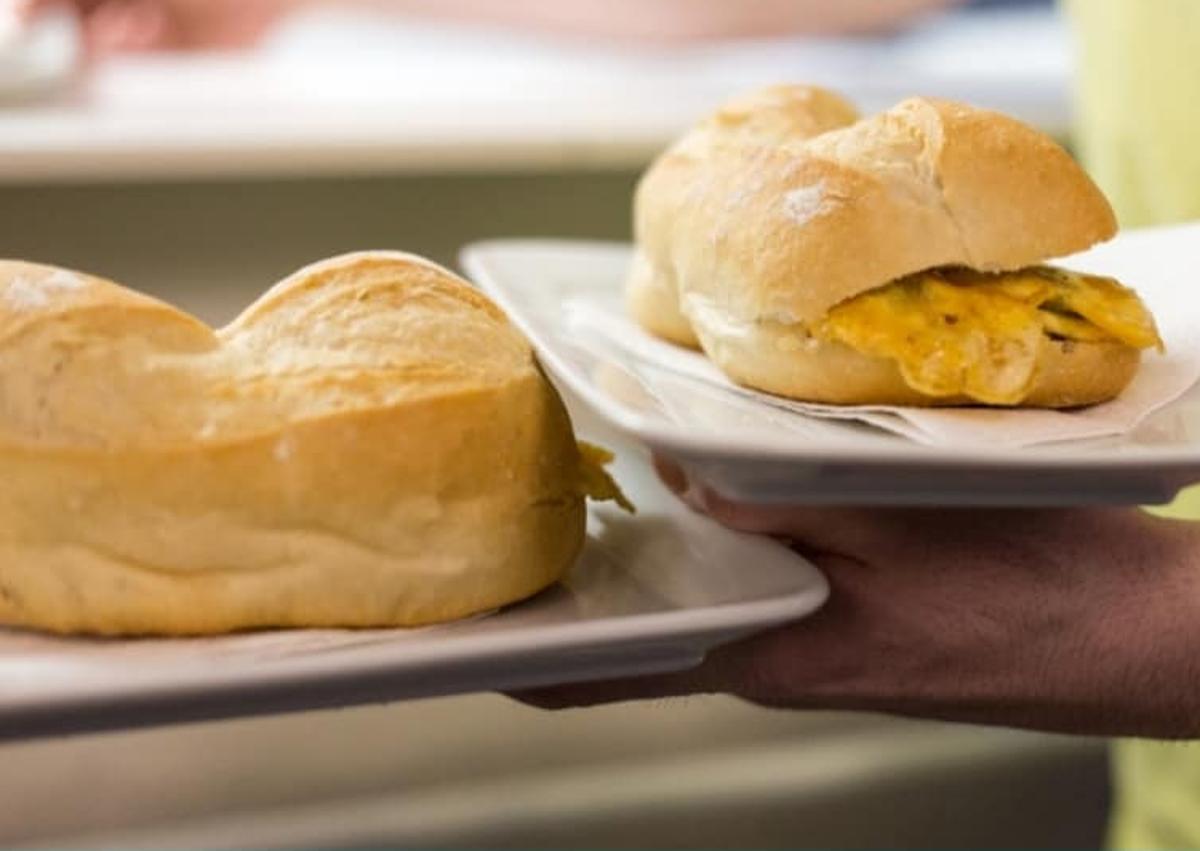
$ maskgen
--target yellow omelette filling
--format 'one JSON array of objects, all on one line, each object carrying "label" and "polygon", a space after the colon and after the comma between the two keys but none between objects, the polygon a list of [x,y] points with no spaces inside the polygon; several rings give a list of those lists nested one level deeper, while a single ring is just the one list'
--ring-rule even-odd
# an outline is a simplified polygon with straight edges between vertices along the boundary
[{"label": "yellow omelette filling", "polygon": [[1152,317],[1136,293],[1113,279],[1040,266],[1009,273],[991,274],[955,267],[940,268],[912,275],[858,296],[834,307],[813,331],[820,340],[841,342],[864,354],[892,359],[898,364],[905,382],[913,389],[933,397],[966,396],[987,404],[1016,404],[1024,398],[1035,382],[1038,351],[1043,339],[1086,342],[1117,341],[1140,349],[1163,346]]},{"label": "yellow omelette filling", "polygon": [[616,481],[605,468],[614,460],[614,455],[604,448],[582,441],[577,441],[580,457],[580,466],[577,486],[580,494],[594,501],[612,501],[629,513],[637,513],[633,503],[627,498]]}]

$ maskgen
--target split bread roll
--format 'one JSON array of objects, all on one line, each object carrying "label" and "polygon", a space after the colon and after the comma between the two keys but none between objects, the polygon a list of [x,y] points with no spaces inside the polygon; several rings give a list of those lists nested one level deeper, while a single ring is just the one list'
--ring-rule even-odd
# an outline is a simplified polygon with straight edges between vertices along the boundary
[{"label": "split bread roll", "polygon": [[1144,347],[1162,346],[1152,318],[1134,293],[1115,281],[1040,265],[1050,258],[1076,253],[1115,234],[1115,218],[1104,196],[1068,154],[1049,138],[1009,117],[955,103],[918,97],[865,120],[830,92],[797,86],[775,87],[736,101],[689,133],[654,163],[639,185],[635,201],[636,258],[627,293],[632,315],[649,331],[679,344],[698,345],[729,377],[748,386],[801,400],[842,404],[1079,406],[1113,398],[1133,379]]},{"label": "split bread roll", "polygon": [[[746,146],[768,149],[789,140],[802,140],[853,122],[858,116],[853,106],[835,94],[815,87],[779,85],[730,101],[666,151],[640,181],[635,200],[635,222],[637,241],[633,270],[627,293],[630,312],[646,329],[680,345],[697,346],[698,342],[689,319],[681,311],[673,257],[675,240],[687,238],[683,232],[695,226],[695,204],[711,193],[712,165],[727,162]],[[756,178],[750,175],[744,185],[752,187]]]},{"label": "split bread roll", "polygon": [[166,304],[100,279],[52,267],[13,262],[0,265],[0,623],[65,633],[126,634],[203,634],[262,627],[368,627],[428,624],[480,613],[529,596],[564,576],[584,541],[584,491],[616,495],[592,451],[577,447],[566,411],[523,338],[489,300],[453,274],[413,255],[379,252],[344,256],[309,266],[278,284],[220,332]]}]

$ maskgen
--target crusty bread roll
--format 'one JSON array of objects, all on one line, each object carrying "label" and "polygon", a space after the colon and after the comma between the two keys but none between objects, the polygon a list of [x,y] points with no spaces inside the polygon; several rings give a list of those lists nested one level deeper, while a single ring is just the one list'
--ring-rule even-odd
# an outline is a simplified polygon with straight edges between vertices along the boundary
[{"label": "crusty bread roll", "polygon": [[629,309],[641,324],[658,335],[682,345],[698,346],[690,321],[680,313],[672,246],[687,239],[687,232],[695,226],[693,205],[711,193],[710,168],[745,149],[773,148],[790,139],[804,139],[852,123],[858,117],[854,107],[835,94],[815,87],[778,85],[730,101],[663,153],[639,183],[635,200],[636,253],[627,295]]},{"label": "crusty bread roll", "polygon": [[561,577],[581,549],[584,534],[583,463],[563,404],[536,364],[528,344],[492,303],[452,273],[412,255],[379,252],[344,256],[312,265],[281,282],[220,332],[163,303],[106,281],[56,268],[15,262],[0,263],[0,605],[0,623],[72,634],[202,634],[261,627],[362,627],[424,624],[467,616],[527,597]]},{"label": "crusty bread roll", "polygon": [[[829,109],[836,97],[807,87],[774,88],[764,97],[738,100],[777,131],[728,135],[722,144],[691,144],[694,138],[712,138],[720,118],[711,119],[654,162],[640,183],[634,204],[638,256],[627,289],[633,316],[651,332],[681,344],[697,345],[731,378],[752,387],[802,400],[843,404],[947,405],[982,401],[964,393],[933,395],[912,388],[894,362],[814,334],[831,310],[859,295],[926,270],[961,267],[987,272],[1015,272],[1086,248],[1115,234],[1116,223],[1105,197],[1068,154],[1043,134],[1000,114],[940,100],[914,98],[883,113],[856,122],[851,108]],[[1137,370],[1140,349],[1121,341],[1060,339],[1047,335],[1038,343],[1036,370],[1019,397],[1000,402],[1045,407],[1077,406],[1111,398],[1123,389]],[[810,117],[786,126],[776,118],[786,90],[795,109],[818,103]]]}]

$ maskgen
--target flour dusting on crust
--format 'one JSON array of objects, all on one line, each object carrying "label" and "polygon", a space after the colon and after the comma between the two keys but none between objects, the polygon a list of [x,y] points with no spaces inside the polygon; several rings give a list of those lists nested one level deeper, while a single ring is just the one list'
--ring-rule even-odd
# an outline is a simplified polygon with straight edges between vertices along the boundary
[{"label": "flour dusting on crust", "polygon": [[825,181],[819,181],[811,185],[790,191],[785,194],[783,201],[783,213],[797,225],[804,226],[814,219],[827,214],[831,212],[835,205],[835,200],[827,195]]},{"label": "flour dusting on crust", "polygon": [[77,290],[83,287],[85,283],[82,277],[72,272],[59,269],[39,279],[28,276],[15,276],[3,289],[3,300],[7,307],[18,310],[28,310],[46,307],[55,293]]}]

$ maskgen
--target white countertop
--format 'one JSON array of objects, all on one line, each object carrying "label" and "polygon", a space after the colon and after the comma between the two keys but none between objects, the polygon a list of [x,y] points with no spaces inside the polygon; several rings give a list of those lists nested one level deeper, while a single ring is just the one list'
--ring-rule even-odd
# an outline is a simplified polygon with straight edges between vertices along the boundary
[{"label": "white countertop", "polygon": [[63,85],[58,95],[0,109],[0,182],[112,180],[326,174],[637,168],[685,126],[729,94],[781,79],[822,83],[846,92],[868,111],[915,93],[956,97],[1011,112],[1058,134],[1068,125],[1069,56],[1063,26],[1051,11],[1025,11],[950,14],[894,39],[754,41],[640,52],[505,34],[466,31],[343,12],[314,12],[285,23],[260,49],[246,54],[124,57],[107,61]]}]

